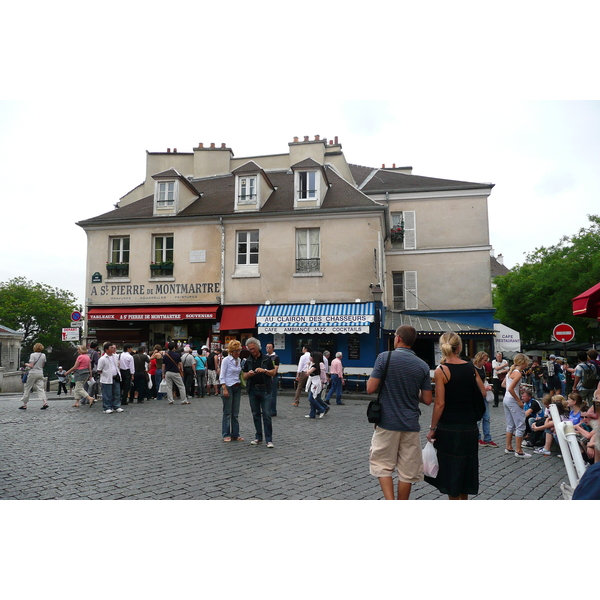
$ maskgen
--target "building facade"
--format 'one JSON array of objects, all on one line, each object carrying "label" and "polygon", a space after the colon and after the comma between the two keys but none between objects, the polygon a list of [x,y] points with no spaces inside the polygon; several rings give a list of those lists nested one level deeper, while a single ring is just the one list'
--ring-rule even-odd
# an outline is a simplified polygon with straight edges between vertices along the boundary
[{"label": "building facade", "polygon": [[[192,153],[148,152],[145,181],[121,198],[117,209],[78,223],[86,231],[88,242],[86,286],[87,332],[88,339],[163,345],[170,340],[189,341],[195,346],[225,344],[229,340],[258,336],[264,343],[273,342],[284,365],[296,363],[302,346],[343,353],[345,367],[358,373],[372,366],[375,354],[389,344],[389,332],[403,315],[418,313],[419,317],[460,322],[476,333],[492,328],[487,199],[493,186],[412,176],[409,169],[375,169],[348,164],[338,141],[316,138],[290,141],[287,153],[239,158],[225,145],[194,148]],[[423,346],[423,354],[431,364],[434,353]]]}]

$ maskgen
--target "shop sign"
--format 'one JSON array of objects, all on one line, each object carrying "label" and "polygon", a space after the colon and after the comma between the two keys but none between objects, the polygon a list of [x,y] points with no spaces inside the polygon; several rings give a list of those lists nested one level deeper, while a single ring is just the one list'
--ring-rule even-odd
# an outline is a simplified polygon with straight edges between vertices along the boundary
[{"label": "shop sign", "polygon": [[159,301],[163,302],[178,301],[197,301],[206,295],[213,296],[220,293],[220,283],[215,282],[209,283],[177,283],[157,282],[148,284],[114,284],[92,285],[89,294],[90,300],[99,302],[121,302],[129,300],[137,302]]}]

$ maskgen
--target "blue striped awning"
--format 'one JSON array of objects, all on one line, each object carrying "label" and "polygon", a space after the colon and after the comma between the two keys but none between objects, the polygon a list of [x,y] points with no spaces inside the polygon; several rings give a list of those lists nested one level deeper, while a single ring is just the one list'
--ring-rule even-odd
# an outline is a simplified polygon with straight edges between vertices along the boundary
[{"label": "blue striped awning", "polygon": [[311,334],[321,333],[330,334],[369,333],[370,324],[374,322],[375,306],[373,302],[365,303],[321,304],[273,305],[265,305],[259,306],[256,317],[258,333]]}]

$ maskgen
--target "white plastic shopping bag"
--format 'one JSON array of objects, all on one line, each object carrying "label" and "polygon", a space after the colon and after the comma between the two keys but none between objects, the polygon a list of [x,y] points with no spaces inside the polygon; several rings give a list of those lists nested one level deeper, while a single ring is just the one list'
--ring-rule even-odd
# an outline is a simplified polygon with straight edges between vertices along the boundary
[{"label": "white plastic shopping bag", "polygon": [[167,385],[166,380],[163,379],[160,384],[159,387],[158,392],[166,394],[167,392]]},{"label": "white plastic shopping bag", "polygon": [[423,461],[424,475],[434,478],[437,476],[439,467],[437,457],[437,452],[432,442],[428,441],[423,451]]}]

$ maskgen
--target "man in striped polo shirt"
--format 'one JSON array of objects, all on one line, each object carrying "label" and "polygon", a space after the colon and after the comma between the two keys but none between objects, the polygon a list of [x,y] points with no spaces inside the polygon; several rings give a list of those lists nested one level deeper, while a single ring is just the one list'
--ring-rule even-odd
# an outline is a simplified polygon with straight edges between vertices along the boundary
[{"label": "man in striped polo shirt", "polygon": [[377,477],[386,500],[394,500],[393,472],[398,471],[398,500],[408,500],[413,483],[423,480],[422,452],[420,443],[419,402],[429,405],[433,402],[431,380],[429,366],[410,349],[416,340],[416,330],[412,327],[404,325],[397,329],[394,342],[395,349],[391,353],[388,369],[385,374],[388,352],[379,353],[367,385],[367,394],[376,393],[382,384],[380,398],[382,413],[380,422],[376,425],[372,440],[370,455],[370,473]]}]

